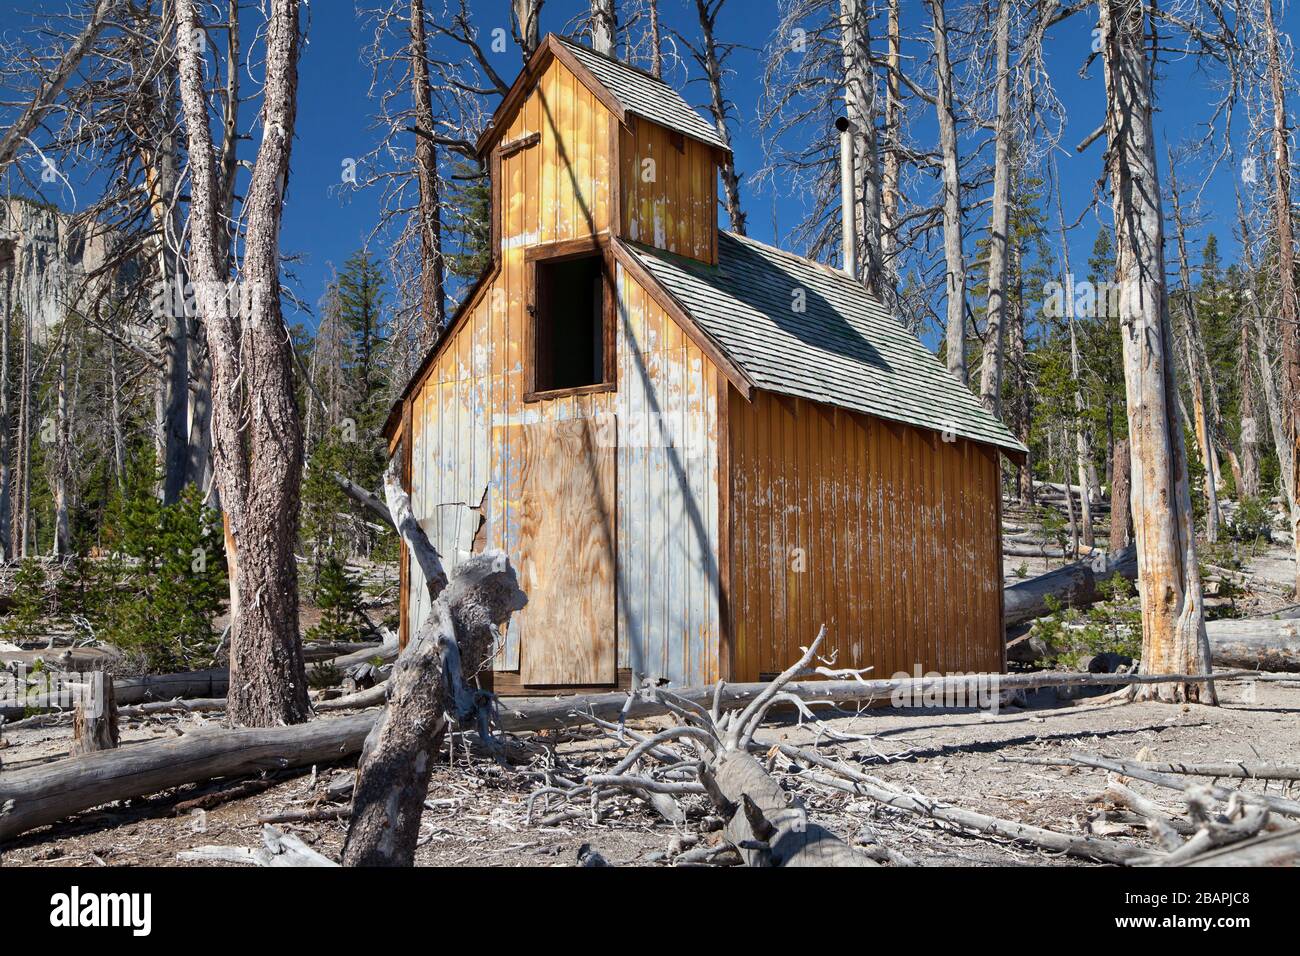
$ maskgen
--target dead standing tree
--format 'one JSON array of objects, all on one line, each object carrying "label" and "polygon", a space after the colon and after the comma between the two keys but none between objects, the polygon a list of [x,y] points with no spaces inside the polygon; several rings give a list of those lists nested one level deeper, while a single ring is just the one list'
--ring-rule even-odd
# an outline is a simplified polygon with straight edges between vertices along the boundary
[{"label": "dead standing tree", "polygon": [[1185,365],[1192,399],[1193,427],[1205,475],[1206,517],[1206,540],[1212,544],[1217,541],[1221,518],[1218,498],[1219,468],[1216,444],[1217,422],[1212,426],[1212,413],[1207,407],[1207,387],[1213,392],[1214,382],[1203,382],[1202,367],[1209,368],[1208,362],[1203,363],[1204,349],[1196,300],[1198,294],[1192,285],[1191,270],[1187,248],[1184,210],[1172,151],[1169,155],[1170,189],[1183,311],[1182,338]]},{"label": "dead standing tree", "polygon": [[298,531],[302,446],[291,339],[280,311],[279,232],[296,111],[299,5],[297,0],[271,0],[265,40],[265,84],[261,109],[262,140],[241,208],[247,225],[240,285],[232,296],[220,209],[221,197],[212,140],[199,15],[193,0],[177,0],[180,91],[188,143],[191,185],[189,265],[212,363],[214,472],[226,520],[226,547],[232,582],[229,717],[238,726],[270,726],[302,722],[308,718],[307,684],[298,625],[298,588],[294,550]]},{"label": "dead standing tree", "polygon": [[410,0],[409,26],[410,38],[410,87],[416,130],[415,165],[419,191],[419,200],[416,213],[420,239],[420,261],[422,321],[419,339],[422,352],[431,347],[445,325],[445,269],[442,250],[441,195],[437,145],[432,135],[435,125],[426,36],[424,0]]},{"label": "dead standing tree", "polygon": [[[448,269],[454,269],[458,237],[474,233],[473,209],[458,208],[455,185],[468,186],[487,177],[474,145],[510,85],[494,64],[493,49],[482,42],[467,0],[457,0],[438,13],[430,10],[425,0],[389,0],[365,11],[372,33],[363,55],[372,72],[369,94],[377,104],[373,126],[379,131],[377,146],[358,160],[355,180],[345,180],[350,188],[379,190],[380,216],[366,242],[380,240],[388,251],[387,263],[397,278],[399,301],[391,322],[393,343],[403,343],[398,355],[416,362],[436,341],[447,323]],[[542,0],[511,0],[512,32],[525,61],[537,45]]]},{"label": "dead standing tree", "polygon": [[[870,10],[857,0],[782,0],[781,18],[766,54],[761,109],[767,159],[755,179],[781,179],[783,189],[794,188],[809,195],[808,211],[791,233],[812,258],[834,262],[837,254],[852,250],[859,276],[880,295],[893,292],[895,259],[885,262],[882,218],[891,217],[890,248],[897,249],[899,187],[898,174],[904,152],[897,139],[903,118],[898,97],[893,98],[891,153],[893,158],[889,213],[885,211],[876,124],[878,108],[873,58],[870,48]],[[843,215],[841,134],[832,119],[843,119],[853,155],[853,215]],[[851,223],[852,236],[846,241],[844,223]]]},{"label": "dead standing tree", "polygon": [[980,399],[988,410],[1000,417],[1007,320],[1009,313],[1007,295],[1008,263],[1008,237],[1012,156],[1012,122],[1010,44],[1010,12],[1013,0],[999,0],[994,30],[995,66],[994,163],[992,205],[988,236],[988,267],[986,332],[981,372]]},{"label": "dead standing tree", "polygon": [[[1107,162],[1114,208],[1118,277],[1123,290],[1121,322],[1132,467],[1131,480],[1143,629],[1142,672],[1146,674],[1205,673],[1212,659],[1204,622],[1203,599],[1197,561],[1184,443],[1177,417],[1174,357],[1165,284],[1163,224],[1152,121],[1153,76],[1145,45],[1146,12],[1141,0],[1099,0],[1107,104]],[[1146,693],[1173,700],[1202,700],[1201,686],[1191,683],[1152,687]],[[1205,684],[1205,701],[1217,702],[1213,684]]]},{"label": "dead standing tree", "polygon": [[1272,0],[1263,0],[1265,41],[1268,83],[1272,105],[1272,137],[1276,240],[1279,259],[1279,324],[1282,364],[1282,404],[1286,420],[1286,440],[1290,447],[1291,487],[1291,524],[1297,558],[1296,591],[1300,594],[1300,470],[1300,385],[1300,303],[1297,299],[1291,183],[1290,148],[1281,49],[1272,8]]},{"label": "dead standing tree", "polygon": [[618,20],[615,0],[590,0],[590,11],[589,26],[592,47],[598,52],[611,57],[617,57]]},{"label": "dead standing tree", "polygon": [[946,267],[946,312],[945,327],[946,359],[948,371],[964,385],[969,379],[965,351],[966,311],[966,269],[962,241],[961,171],[959,162],[957,120],[954,108],[954,81],[949,49],[944,0],[929,0],[934,48],[937,87],[935,101],[941,151],[943,202],[943,238]]},{"label": "dead standing tree", "polygon": [[[722,140],[730,148],[732,139],[729,121],[735,110],[735,104],[726,96],[724,78],[726,60],[737,45],[719,41],[717,37],[717,22],[726,0],[696,0],[696,9],[700,32],[698,42],[677,30],[672,33],[701,68],[709,91],[708,111]],[[722,197],[731,231],[740,235],[746,235],[746,215],[742,207],[740,193],[740,175],[735,168],[734,157],[729,151],[720,165],[719,173],[722,186]]]}]

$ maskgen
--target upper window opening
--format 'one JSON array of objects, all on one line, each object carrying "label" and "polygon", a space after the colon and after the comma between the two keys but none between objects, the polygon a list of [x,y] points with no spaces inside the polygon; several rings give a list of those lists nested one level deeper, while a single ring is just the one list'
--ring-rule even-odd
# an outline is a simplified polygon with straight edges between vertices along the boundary
[{"label": "upper window opening", "polygon": [[534,387],[535,392],[547,392],[601,385],[606,382],[605,331],[606,290],[603,258],[598,254],[536,263],[534,317],[535,368]]}]

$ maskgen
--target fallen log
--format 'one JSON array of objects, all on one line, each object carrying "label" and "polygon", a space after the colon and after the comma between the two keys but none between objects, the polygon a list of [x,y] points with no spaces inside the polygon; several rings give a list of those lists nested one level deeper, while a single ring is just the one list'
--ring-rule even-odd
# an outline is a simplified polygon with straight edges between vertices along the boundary
[{"label": "fallen log", "polygon": [[[1211,650],[1212,663],[1219,667],[1286,673],[1300,673],[1300,619],[1222,619],[1206,622],[1206,628]],[[1029,664],[1056,656],[1063,650],[1030,635],[1020,635],[1007,644],[1007,661]]]},{"label": "fallen log", "polygon": [[[224,667],[202,671],[118,679],[113,682],[115,700],[120,707],[155,701],[168,701],[180,698],[209,698],[225,696],[228,688],[228,672]],[[70,703],[67,697],[57,693],[43,694],[0,705],[0,716],[7,720],[20,718],[32,711],[65,709]]]},{"label": "fallen log", "polygon": [[[1131,761],[1132,765],[1154,773],[1223,778],[1293,781],[1300,780],[1300,766],[1264,763],[1234,762],[1209,764],[1165,763],[1146,761]],[[1000,758],[1005,762],[1030,764],[1042,766],[1067,767],[1078,766],[1077,762],[1070,758],[1004,757]]]},{"label": "fallen log", "polygon": [[30,668],[39,661],[57,670],[90,671],[98,669],[112,669],[120,665],[121,653],[112,647],[85,646],[81,647],[61,647],[24,650],[20,649],[0,651],[0,665],[19,664]]},{"label": "fallen log", "polygon": [[1282,672],[1300,672],[1300,620],[1224,619],[1207,622],[1206,627],[1210,642],[1213,661],[1216,665]]},{"label": "fallen log", "polygon": [[[156,702],[171,702],[190,699],[207,700],[224,697],[228,689],[228,669],[213,668],[208,670],[118,679],[114,681],[114,691],[117,703],[122,708]],[[359,664],[377,661],[385,663],[395,660],[399,650],[396,642],[355,645],[357,650],[316,662],[316,666],[330,666],[342,672]],[[14,722],[35,711],[56,711],[68,708],[68,700],[56,693],[36,695],[9,703],[0,701],[0,719]]]},{"label": "fallen log", "polygon": [[[807,703],[864,703],[883,700],[899,701],[900,707],[961,699],[968,702],[965,706],[991,705],[1003,691],[1086,685],[1101,686],[1188,682],[1256,677],[1256,672],[1248,670],[1195,675],[1098,674],[1067,672],[1041,672],[1021,674],[992,674],[871,680],[823,680],[790,682],[783,689]],[[552,730],[581,725],[593,718],[616,721],[668,714],[670,708],[652,693],[643,695],[618,692],[547,699],[522,699],[498,700],[498,724],[508,732]],[[767,683],[726,684],[719,690],[713,687],[673,688],[671,699],[711,707],[716,697],[721,710],[733,710],[746,707],[768,687]]]},{"label": "fallen log", "polygon": [[1060,546],[1027,542],[1023,543],[1015,542],[1009,542],[1004,539],[1002,550],[1003,557],[1033,557],[1061,559],[1067,556],[1066,552]]},{"label": "fallen log", "polygon": [[[209,729],[168,740],[150,741],[86,757],[62,759],[42,766],[0,773],[0,840],[106,803],[133,798],[200,781],[344,760],[360,753],[366,737],[377,722],[379,713],[367,712],[286,727],[262,729]],[[990,688],[990,676],[998,677],[997,690],[1085,684],[1193,683],[1211,676],[1043,673],[865,681],[807,681],[787,683],[782,690],[812,704],[888,699],[895,694],[918,702],[933,694],[939,700],[962,691],[971,699]],[[590,724],[594,718],[616,720],[668,714],[671,708],[660,698],[618,693],[554,699],[513,699],[498,712],[498,727],[507,732],[551,730]],[[750,707],[771,685],[765,684],[731,685],[674,689],[672,699],[711,708],[716,694],[720,711]],[[1215,680],[1256,676],[1252,671],[1214,673]]]},{"label": "fallen log", "polygon": [[385,682],[355,693],[327,700],[316,701],[313,708],[318,712],[325,712],[352,709],[361,709],[383,705],[387,698],[387,687]]},{"label": "fallen log", "polygon": [[1186,779],[1182,776],[1149,770],[1139,762],[1105,758],[1074,752],[1068,757],[1075,765],[1095,768],[1137,779],[1168,789],[1184,792],[1197,788],[1203,788],[1217,800],[1227,802],[1236,793],[1243,802],[1266,807],[1273,812],[1288,817],[1300,817],[1300,802],[1259,791],[1235,790]]},{"label": "fallen log", "polygon": [[0,841],[105,803],[138,797],[216,777],[230,777],[336,761],[357,755],[376,717],[370,713],[283,727],[207,731],[167,740],[154,741],[82,757],[64,759],[39,767],[0,773]]},{"label": "fallen log", "polygon": [[1018,582],[1006,588],[1004,594],[1004,621],[1008,628],[1049,614],[1047,601],[1050,596],[1064,606],[1081,607],[1089,605],[1100,598],[1099,583],[1117,573],[1130,580],[1137,578],[1136,549],[1129,547],[1121,551],[1074,563],[1039,576]]},{"label": "fallen log", "polygon": [[859,772],[838,762],[831,762],[809,751],[787,745],[780,745],[780,751],[793,759],[822,767],[826,772],[807,770],[801,777],[819,785],[866,797],[893,808],[980,833],[1030,844],[1053,852],[1120,865],[1131,865],[1149,860],[1150,854],[1139,847],[1087,835],[1072,835],[1000,818],[939,802],[923,795],[898,789],[877,778]]},{"label": "fallen log", "polygon": [[264,847],[257,849],[228,846],[205,846],[178,853],[178,860],[194,862],[223,862],[270,867],[337,867],[338,865],[293,836],[282,832],[267,824],[262,831]]},{"label": "fallen log", "polygon": [[[165,714],[207,713],[225,711],[227,702],[225,698],[211,698],[154,702],[118,708],[118,717],[122,720]],[[74,711],[51,711],[19,720],[0,724],[1,729],[12,730],[47,727],[65,725],[72,722],[75,716]]]},{"label": "fallen log", "polygon": [[356,654],[372,654],[384,647],[383,643],[375,640],[365,642],[304,642],[303,647],[304,659],[309,663],[318,663],[324,661],[328,661],[339,667],[338,660],[345,656],[350,656]]},{"label": "fallen log", "polygon": [[396,640],[332,658],[326,663],[340,671],[345,671],[357,665],[365,663],[390,663],[398,658],[399,648]]},{"label": "fallen log", "polygon": [[1289,827],[1279,831],[1263,834],[1237,844],[1213,850],[1176,864],[1180,866],[1248,867],[1265,866],[1295,866],[1300,863],[1300,827]]}]

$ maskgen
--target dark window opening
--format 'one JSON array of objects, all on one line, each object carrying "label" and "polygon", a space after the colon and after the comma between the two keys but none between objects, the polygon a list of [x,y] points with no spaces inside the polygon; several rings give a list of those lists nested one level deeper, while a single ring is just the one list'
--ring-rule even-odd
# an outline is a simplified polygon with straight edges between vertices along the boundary
[{"label": "dark window opening", "polygon": [[535,392],[545,392],[605,384],[605,344],[604,340],[605,278],[602,256],[595,255],[536,263],[535,288]]}]

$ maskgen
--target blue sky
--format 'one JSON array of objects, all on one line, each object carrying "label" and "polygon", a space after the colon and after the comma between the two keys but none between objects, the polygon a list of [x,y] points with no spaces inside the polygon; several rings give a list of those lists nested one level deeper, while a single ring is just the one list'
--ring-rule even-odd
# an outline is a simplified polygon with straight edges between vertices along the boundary
[{"label": "blue sky", "polygon": [[[368,97],[370,71],[360,58],[369,35],[350,0],[318,0],[310,5],[310,26],[301,66],[298,128],[282,239],[285,252],[303,257],[294,267],[300,296],[308,303],[316,303],[331,272],[362,244],[377,219],[378,197],[372,192],[341,194],[338,189],[344,160],[365,155],[376,139],[371,118],[377,105]],[[1102,142],[1078,156],[1073,147],[1100,123],[1104,109],[1104,93],[1099,63],[1084,78],[1077,75],[1090,50],[1094,13],[1090,10],[1053,28],[1045,55],[1068,121],[1058,156],[1067,221],[1073,222],[1088,204],[1101,169]],[[734,53],[728,88],[738,107],[735,146],[738,169],[748,173],[763,164],[757,122],[761,52],[777,23],[776,0],[729,0],[719,21],[719,36],[749,46]],[[1201,135],[1214,97],[1213,77],[1200,71],[1194,62],[1164,62],[1158,92],[1157,134],[1173,147]],[[1197,260],[1205,233],[1216,231],[1226,260],[1235,258],[1232,168],[1223,168],[1207,179],[1205,164],[1194,157],[1180,164],[1179,176],[1189,186],[1201,186],[1205,222],[1193,235],[1193,258]],[[743,198],[750,214],[750,231],[757,239],[782,244],[783,235],[774,234],[773,217],[782,233],[794,225],[801,212],[801,197],[781,191],[757,193],[746,187]],[[5,34],[27,25],[26,12],[65,8],[66,3],[35,0],[7,0],[1,4]],[[1076,272],[1082,271],[1100,221],[1094,212],[1071,234],[1071,256]],[[548,0],[543,10],[542,31],[560,29],[585,6],[585,0]],[[695,34],[695,0],[660,0],[667,26]],[[473,2],[474,23],[484,31],[507,25],[507,0]],[[904,32],[915,32],[926,24],[921,0],[904,0]],[[518,70],[518,53],[514,48],[496,56],[496,69],[509,78]],[[934,141],[932,119],[924,114],[913,124],[913,136],[923,143]],[[701,103],[704,87],[694,83],[684,90],[689,101]],[[1289,7],[1281,26],[1291,33],[1297,17]],[[924,56],[927,48],[913,43],[903,53]],[[914,99],[909,108],[927,115],[933,110]],[[246,22],[258,18],[255,8],[248,9]],[[68,197],[49,197],[66,206]],[[1055,215],[1050,217],[1055,245]],[[296,320],[314,324],[307,315]]]}]

